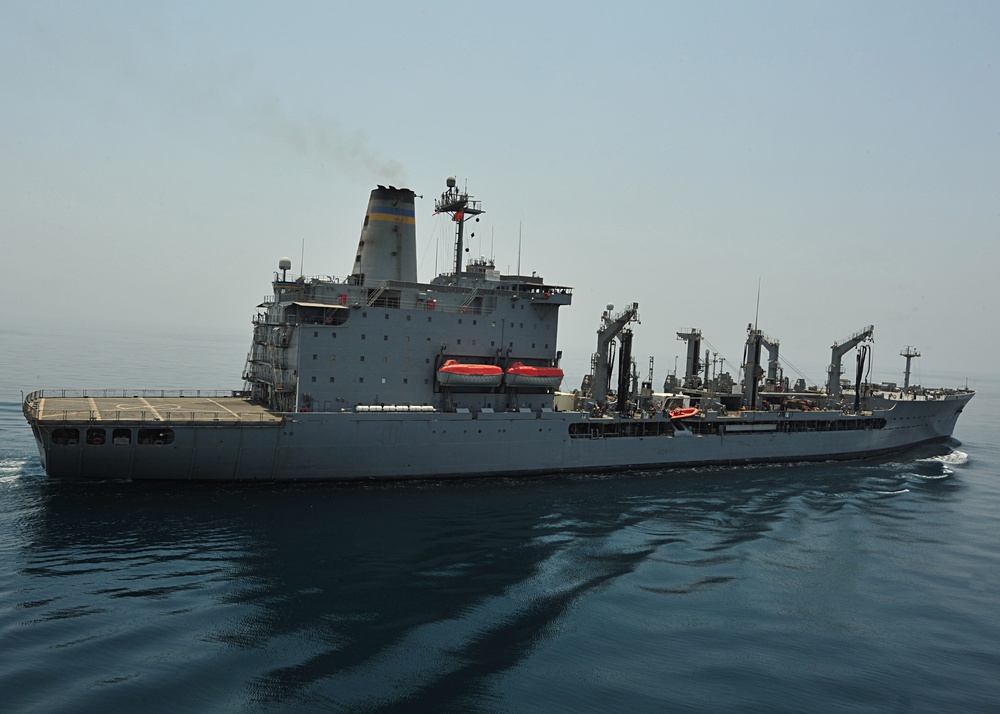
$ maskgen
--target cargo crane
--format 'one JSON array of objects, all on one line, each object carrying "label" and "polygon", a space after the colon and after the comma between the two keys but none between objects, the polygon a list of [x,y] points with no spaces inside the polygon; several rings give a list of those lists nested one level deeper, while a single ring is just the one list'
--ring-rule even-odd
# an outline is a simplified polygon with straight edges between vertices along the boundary
[{"label": "cargo crane", "polygon": [[610,381],[610,363],[609,359],[610,347],[614,339],[628,323],[637,320],[638,312],[638,303],[634,303],[617,314],[612,314],[614,306],[609,304],[602,315],[601,326],[598,330],[598,345],[592,359],[592,387],[591,396],[598,405],[604,406]]},{"label": "cargo crane", "polygon": [[827,395],[831,397],[840,396],[842,392],[840,378],[843,372],[842,361],[843,356],[852,349],[863,342],[871,340],[873,336],[874,327],[871,325],[832,345],[832,357],[828,370]]}]

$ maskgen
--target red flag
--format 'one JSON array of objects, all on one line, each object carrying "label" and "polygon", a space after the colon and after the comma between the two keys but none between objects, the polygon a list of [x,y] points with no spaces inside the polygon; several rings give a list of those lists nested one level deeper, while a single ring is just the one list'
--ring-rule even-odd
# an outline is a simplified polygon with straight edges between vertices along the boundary
[{"label": "red flag", "polygon": [[464,210],[461,210],[455,214],[453,218],[454,222],[459,222],[463,220],[464,216]]}]

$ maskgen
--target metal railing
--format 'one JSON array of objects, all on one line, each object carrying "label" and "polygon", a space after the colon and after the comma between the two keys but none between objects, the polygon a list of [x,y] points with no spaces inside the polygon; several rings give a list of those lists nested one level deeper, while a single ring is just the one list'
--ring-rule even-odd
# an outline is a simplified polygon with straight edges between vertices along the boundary
[{"label": "metal railing", "polygon": [[284,422],[283,417],[267,412],[232,413],[221,411],[181,411],[155,412],[144,410],[136,412],[120,412],[71,411],[67,410],[52,412],[48,410],[42,419],[37,418],[37,409],[26,411],[26,416],[34,416],[34,421],[50,425],[81,425],[114,427],[122,425],[135,426],[163,426],[186,425],[215,426],[279,426]]},{"label": "metal railing", "polygon": [[25,401],[36,401],[42,398],[128,398],[134,397],[149,398],[244,398],[250,394],[243,390],[234,390],[150,389],[40,389],[30,393],[25,397]]},{"label": "metal railing", "polygon": [[22,410],[26,418],[33,423],[43,422],[47,424],[83,424],[112,426],[121,424],[138,425],[190,424],[211,425],[280,425],[284,417],[259,408],[248,411],[237,411],[225,409],[179,409],[173,404],[169,410],[159,409],[152,405],[103,410],[91,408],[79,409],[58,409],[58,403],[46,402],[42,413],[43,400],[117,398],[158,398],[171,399],[248,398],[250,393],[242,390],[108,390],[43,389],[31,392],[24,398]]}]

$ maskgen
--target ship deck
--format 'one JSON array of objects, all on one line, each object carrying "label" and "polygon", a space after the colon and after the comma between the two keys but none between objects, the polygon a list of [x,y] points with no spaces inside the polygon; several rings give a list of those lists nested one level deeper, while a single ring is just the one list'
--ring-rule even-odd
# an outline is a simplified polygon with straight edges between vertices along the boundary
[{"label": "ship deck", "polygon": [[217,424],[228,423],[275,425],[282,423],[282,416],[274,413],[241,397],[206,394],[182,394],[158,396],[119,393],[118,395],[60,394],[51,397],[46,393],[34,393],[25,400],[24,411],[28,418],[41,424],[66,423],[172,423]]}]

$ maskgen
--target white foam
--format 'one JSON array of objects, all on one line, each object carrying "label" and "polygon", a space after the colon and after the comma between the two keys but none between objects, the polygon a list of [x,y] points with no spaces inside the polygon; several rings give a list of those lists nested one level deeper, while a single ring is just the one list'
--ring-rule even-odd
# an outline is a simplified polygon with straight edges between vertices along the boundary
[{"label": "white foam", "polygon": [[963,465],[967,463],[969,458],[968,453],[956,450],[945,455],[930,457],[921,461],[934,462],[938,462],[949,465]]},{"label": "white foam", "polygon": [[0,459],[0,475],[15,474],[19,473],[28,462],[29,458],[6,458],[4,459]]},{"label": "white foam", "polygon": [[6,458],[0,460],[0,483],[10,483],[15,481],[20,478],[24,471],[25,467],[29,462],[30,458]]}]

